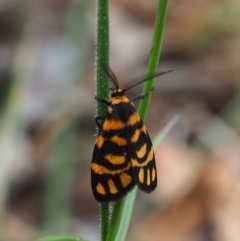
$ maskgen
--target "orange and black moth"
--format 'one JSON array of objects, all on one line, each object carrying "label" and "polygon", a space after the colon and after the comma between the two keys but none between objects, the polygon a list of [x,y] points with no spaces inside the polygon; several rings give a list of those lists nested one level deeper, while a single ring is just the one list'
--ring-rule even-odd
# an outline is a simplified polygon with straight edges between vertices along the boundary
[{"label": "orange and black moth", "polygon": [[169,72],[170,71],[160,72],[150,76],[142,76],[128,83],[124,89],[120,89],[118,81],[111,69],[103,65],[104,70],[116,89],[109,88],[112,90],[110,102],[95,96],[97,101],[100,101],[108,106],[108,111],[105,117],[96,117],[96,122],[99,128],[99,132],[95,142],[91,166],[91,184],[94,197],[99,202],[108,202],[117,200],[125,195],[136,185],[144,192],[149,193],[153,191],[157,185],[157,172],[154,153],[151,140],[147,132],[146,127],[143,123],[134,106],[133,101],[145,98],[152,90],[145,94],[137,96],[130,100],[125,94],[126,91],[137,85],[153,78]]}]

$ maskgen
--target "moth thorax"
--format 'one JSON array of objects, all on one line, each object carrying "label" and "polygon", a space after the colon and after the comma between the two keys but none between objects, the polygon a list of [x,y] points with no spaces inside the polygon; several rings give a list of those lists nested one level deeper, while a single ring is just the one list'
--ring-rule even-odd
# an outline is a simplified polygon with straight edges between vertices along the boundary
[{"label": "moth thorax", "polygon": [[115,105],[125,103],[129,103],[130,102],[128,98],[123,94],[115,96],[112,96],[112,104]]}]

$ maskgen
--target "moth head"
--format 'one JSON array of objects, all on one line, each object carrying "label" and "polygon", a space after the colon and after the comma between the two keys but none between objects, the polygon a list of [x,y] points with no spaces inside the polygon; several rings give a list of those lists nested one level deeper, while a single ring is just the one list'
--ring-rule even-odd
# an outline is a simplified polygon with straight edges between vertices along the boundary
[{"label": "moth head", "polygon": [[115,89],[110,88],[110,90],[114,91],[111,93],[111,96],[112,98],[124,95],[124,90],[120,89],[119,88],[114,90]]}]

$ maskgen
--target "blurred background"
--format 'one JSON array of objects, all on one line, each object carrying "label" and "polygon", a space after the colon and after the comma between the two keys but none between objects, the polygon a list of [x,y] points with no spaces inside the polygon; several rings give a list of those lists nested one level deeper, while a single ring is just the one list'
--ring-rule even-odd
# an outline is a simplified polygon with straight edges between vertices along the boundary
[{"label": "blurred background", "polygon": [[[96,18],[96,1],[82,0],[0,0],[0,241],[29,241],[48,235],[72,234],[94,241],[99,240],[99,222],[98,205],[93,197],[90,185],[90,165],[96,130],[94,121],[95,111],[94,65]],[[240,241],[240,136],[240,112],[239,74],[240,60],[239,48],[240,26],[239,22],[240,10],[239,0],[191,0],[171,0],[169,4],[167,19],[159,70],[174,69],[174,72],[162,76],[156,82],[146,123],[150,135],[153,139],[162,130],[167,128],[166,124],[173,116],[177,117],[164,139],[156,149],[156,156],[159,180],[157,189],[149,195],[139,192],[137,198],[127,240],[136,241],[236,241]],[[158,0],[110,0],[111,66],[122,85],[133,78],[146,73]],[[140,87],[129,91],[128,96],[134,96],[142,92]]]}]

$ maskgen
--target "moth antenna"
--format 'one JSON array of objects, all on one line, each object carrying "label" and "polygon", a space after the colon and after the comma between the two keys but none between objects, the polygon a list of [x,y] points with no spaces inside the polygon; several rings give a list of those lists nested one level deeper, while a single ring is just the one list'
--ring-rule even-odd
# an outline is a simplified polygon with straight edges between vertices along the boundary
[{"label": "moth antenna", "polygon": [[124,89],[123,90],[124,92],[142,83],[154,78],[158,76],[160,76],[173,71],[174,70],[170,70],[166,71],[158,72],[157,73],[150,75],[146,75],[140,76],[127,83]]},{"label": "moth antenna", "polygon": [[[118,88],[119,90],[119,84],[116,76],[113,71],[112,71],[110,67],[109,67],[102,61],[100,61],[101,66],[106,74],[115,86],[117,90]],[[114,91],[114,89],[110,89],[112,88],[109,89]]]}]

